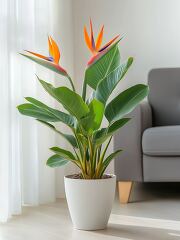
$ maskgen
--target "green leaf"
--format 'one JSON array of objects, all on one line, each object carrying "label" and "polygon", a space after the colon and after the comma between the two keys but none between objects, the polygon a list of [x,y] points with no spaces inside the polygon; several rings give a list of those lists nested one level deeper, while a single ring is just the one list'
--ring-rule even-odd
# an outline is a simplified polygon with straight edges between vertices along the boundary
[{"label": "green leaf", "polygon": [[96,131],[95,135],[94,136],[94,142],[97,144],[101,144],[105,141],[111,136],[120,128],[126,124],[130,119],[131,118],[124,118],[120,119],[111,124],[109,127],[100,129],[101,130]]},{"label": "green leaf", "polygon": [[102,80],[104,78],[118,66],[120,61],[120,55],[118,47],[118,41],[109,48],[107,52],[103,54],[100,58],[86,69],[85,76],[85,83],[87,84],[94,89],[96,89],[97,86],[101,79]]},{"label": "green leaf", "polygon": [[49,114],[55,117],[61,122],[69,126],[70,128],[74,128],[75,124],[75,122],[74,118],[70,115],[66,113],[60,111],[49,107],[43,103],[36,99],[31,97],[26,97],[25,99],[33,104],[38,107],[42,109],[48,113],[46,114]]},{"label": "green leaf", "polygon": [[48,112],[43,109],[41,109],[38,107],[33,105],[33,104],[26,103],[18,106],[17,107],[18,109],[21,114],[32,117],[37,118],[43,121],[52,122],[57,122],[60,120],[57,117],[52,114]]},{"label": "green leaf", "polygon": [[99,101],[95,99],[93,99],[89,105],[90,113],[91,114],[94,116],[92,124],[92,128],[93,130],[97,130],[100,126],[103,118],[104,109],[104,105]]},{"label": "green leaf", "polygon": [[103,166],[102,170],[100,174],[100,176],[102,176],[104,172],[110,163],[116,156],[117,155],[121,152],[123,151],[120,149],[110,154],[103,162]]},{"label": "green leaf", "polygon": [[63,87],[55,88],[50,84],[42,80],[39,80],[42,85],[48,93],[52,96],[63,105],[63,106],[68,112],[74,116],[79,120],[83,117],[87,115],[89,113],[89,109],[88,106],[83,100],[80,95],[79,95],[73,91],[66,87]]},{"label": "green leaf", "polygon": [[105,105],[109,97],[119,82],[124,76],[128,70],[131,65],[133,61],[133,59],[131,56],[127,61],[127,62],[120,65],[113,71],[107,75],[104,79],[101,80],[97,86],[95,93],[95,98],[102,102]]},{"label": "green leaf", "polygon": [[36,120],[45,125],[54,131],[59,134],[63,137],[70,143],[73,148],[78,148],[76,140],[74,136],[69,134],[65,134],[55,128],[55,126],[45,121],[43,121],[38,119]]},{"label": "green leaf", "polygon": [[90,133],[91,133],[95,130],[97,130],[100,126],[103,118],[104,110],[104,105],[99,101],[95,99],[93,99],[89,105],[90,112],[89,113],[86,118],[81,119],[81,123],[84,129]]},{"label": "green leaf", "polygon": [[20,55],[21,55],[35,62],[40,65],[45,67],[61,75],[66,76],[67,76],[67,73],[66,73],[59,68],[58,65],[55,64],[49,61],[45,60],[32,56],[25,54],[20,53]]},{"label": "green leaf", "polygon": [[42,80],[38,77],[37,77],[39,81],[43,87],[46,91],[47,92],[54,98],[57,100],[56,95],[55,96],[54,91],[55,87],[53,85]]},{"label": "green leaf", "polygon": [[62,157],[56,154],[52,156],[47,160],[46,164],[50,167],[57,167],[62,166],[68,163],[69,161],[66,159],[65,159]]},{"label": "green leaf", "polygon": [[103,163],[105,167],[106,168],[114,158],[115,156],[121,152],[123,151],[120,149],[112,153],[105,159]]},{"label": "green leaf", "polygon": [[49,149],[58,155],[65,158],[65,159],[72,160],[76,160],[75,156],[69,151],[66,150],[58,147],[53,147]]},{"label": "green leaf", "polygon": [[85,146],[88,145],[88,141],[87,137],[83,134],[79,133],[76,133],[78,139],[82,144],[83,145]]},{"label": "green leaf", "polygon": [[148,90],[149,92],[148,86],[142,84],[138,84],[134,86],[129,88],[121,93],[110,102],[107,106],[105,110],[105,115],[108,121],[111,122],[116,121],[116,120],[121,118],[133,110],[138,104],[140,102],[148,95]]}]

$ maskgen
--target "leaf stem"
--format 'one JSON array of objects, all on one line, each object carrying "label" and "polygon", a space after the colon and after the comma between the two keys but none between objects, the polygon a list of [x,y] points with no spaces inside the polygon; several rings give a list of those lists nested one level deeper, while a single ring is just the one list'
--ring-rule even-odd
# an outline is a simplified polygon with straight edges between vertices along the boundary
[{"label": "leaf stem", "polygon": [[112,139],[112,136],[111,136],[102,154],[98,163],[97,169],[96,172],[96,177],[98,178],[101,171],[102,166],[103,168],[102,164],[107,150]]},{"label": "leaf stem", "polygon": [[70,76],[68,74],[67,77],[69,80],[73,91],[76,92],[74,84]]},{"label": "leaf stem", "polygon": [[93,163],[94,151],[91,139],[89,138],[91,137],[88,137],[89,151],[90,154],[89,159],[90,172],[91,178],[93,175]]},{"label": "leaf stem", "polygon": [[85,102],[86,99],[86,95],[87,85],[84,81],[83,85],[82,96],[82,97]]}]

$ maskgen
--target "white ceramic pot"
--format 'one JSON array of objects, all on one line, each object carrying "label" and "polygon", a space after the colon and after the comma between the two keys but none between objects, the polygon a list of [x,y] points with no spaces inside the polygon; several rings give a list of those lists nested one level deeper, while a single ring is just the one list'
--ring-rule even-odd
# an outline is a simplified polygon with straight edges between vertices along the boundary
[{"label": "white ceramic pot", "polygon": [[106,228],[109,218],[111,211],[115,193],[116,177],[115,175],[110,175],[110,178],[90,180],[80,179],[74,179],[67,176],[64,178],[65,182],[65,189],[67,201],[71,217],[73,224],[76,229],[87,230],[95,230],[102,229]]}]

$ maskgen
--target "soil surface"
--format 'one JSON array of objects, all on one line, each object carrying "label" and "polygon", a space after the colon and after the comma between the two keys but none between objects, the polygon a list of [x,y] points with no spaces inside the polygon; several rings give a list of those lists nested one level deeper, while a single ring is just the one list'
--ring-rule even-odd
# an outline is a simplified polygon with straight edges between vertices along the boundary
[{"label": "soil surface", "polygon": [[[97,180],[93,178],[94,179],[84,179],[80,173],[78,174],[74,174],[66,176],[67,178],[76,179],[92,180]],[[112,178],[112,176],[107,174],[105,174],[102,176],[103,177],[99,179],[105,179]]]}]

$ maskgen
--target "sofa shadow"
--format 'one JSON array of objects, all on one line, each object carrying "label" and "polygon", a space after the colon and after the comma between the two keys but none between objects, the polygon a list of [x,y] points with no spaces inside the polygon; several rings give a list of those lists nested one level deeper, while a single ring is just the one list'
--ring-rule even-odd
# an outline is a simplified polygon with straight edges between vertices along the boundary
[{"label": "sofa shadow", "polygon": [[166,183],[164,182],[162,183],[156,182],[152,183],[134,183],[132,191],[130,198],[130,202],[136,203],[140,202],[151,201],[161,199],[168,199],[175,200],[180,199],[180,183],[178,182],[170,182]]}]

